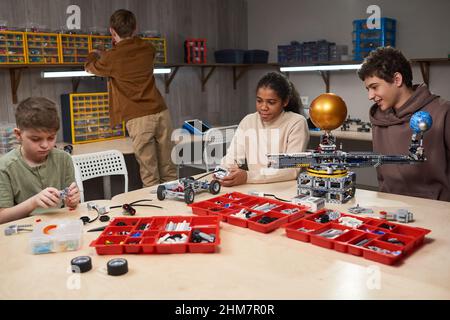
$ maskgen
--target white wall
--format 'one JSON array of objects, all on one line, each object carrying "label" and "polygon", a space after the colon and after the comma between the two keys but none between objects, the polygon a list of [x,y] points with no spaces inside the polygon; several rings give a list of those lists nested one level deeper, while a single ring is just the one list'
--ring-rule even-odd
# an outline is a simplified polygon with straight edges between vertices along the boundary
[{"label": "white wall", "polygon": [[[367,18],[366,8],[370,5],[375,4],[381,7],[381,16],[397,19],[397,47],[409,58],[444,58],[450,53],[450,0],[399,0],[395,1],[379,0],[276,0],[248,0],[248,49],[264,49],[270,52],[269,61],[277,63],[277,44],[287,44],[294,39],[301,42],[322,39],[349,46],[349,55],[352,49],[353,20]],[[371,104],[367,97],[366,90],[354,71],[332,72],[330,91],[339,95],[346,101],[350,115],[368,121],[368,110]],[[325,91],[325,86],[319,74],[311,73],[291,73],[290,78],[296,86],[301,95],[308,96],[310,102],[317,96]],[[431,65],[430,89],[450,101],[450,64]],[[258,80],[267,70],[260,70],[249,73],[249,102],[254,101],[254,89]],[[423,82],[419,68],[416,64],[413,68],[415,82]],[[249,111],[254,111],[254,104],[250,103]]]}]

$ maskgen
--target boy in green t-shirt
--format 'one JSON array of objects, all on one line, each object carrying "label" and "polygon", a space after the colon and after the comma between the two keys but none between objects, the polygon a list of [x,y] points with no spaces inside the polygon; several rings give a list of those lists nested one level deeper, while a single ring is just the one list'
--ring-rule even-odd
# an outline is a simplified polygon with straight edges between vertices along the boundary
[{"label": "boy in green t-shirt", "polygon": [[68,208],[75,208],[81,200],[78,188],[75,182],[73,162],[70,155],[64,151],[54,148],[56,141],[56,136],[60,123],[55,103],[43,97],[31,97],[21,102],[17,107],[15,115],[17,127],[13,130],[21,146],[0,157],[0,224],[26,217],[37,208],[44,208],[59,207],[62,201]]}]

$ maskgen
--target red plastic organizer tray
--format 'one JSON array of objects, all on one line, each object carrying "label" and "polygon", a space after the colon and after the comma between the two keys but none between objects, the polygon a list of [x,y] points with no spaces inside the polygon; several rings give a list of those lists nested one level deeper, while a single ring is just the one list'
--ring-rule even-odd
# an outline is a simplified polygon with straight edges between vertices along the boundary
[{"label": "red plastic organizer tray", "polygon": [[[127,254],[180,253],[211,253],[215,252],[217,247],[220,243],[219,232],[219,227],[220,219],[214,216],[208,217],[174,216],[155,216],[153,217],[119,217],[113,219],[97,239],[92,242],[90,246],[95,247],[97,254],[102,255]],[[185,234],[187,237],[187,241],[183,243],[158,243],[158,239],[167,234]],[[213,234],[215,238],[214,242],[209,243],[200,243],[192,242],[192,233],[195,229],[208,235]],[[185,221],[190,224],[190,231],[166,231],[166,227],[170,222],[177,223],[181,223]]]},{"label": "red plastic organizer tray", "polygon": [[[307,207],[271,199],[243,194],[238,192],[232,192],[200,202],[196,202],[189,205],[192,209],[193,213],[200,216],[219,216],[222,221],[238,226],[251,229],[258,232],[267,233],[272,231],[287,223],[299,219],[305,215]],[[256,214],[256,215],[247,219],[233,216],[233,214],[240,212],[243,209],[245,209]],[[260,206],[265,204],[277,205],[276,207],[267,212],[258,211],[253,209],[256,206]],[[264,217],[273,218],[277,219],[269,223],[263,224],[257,221]],[[298,209],[298,211],[291,214],[281,212],[287,209]]]},{"label": "red plastic organizer tray", "polygon": [[[340,217],[352,217],[363,221],[363,224],[356,228],[352,228],[341,224],[336,220],[324,223],[317,222],[316,219],[328,210],[324,209],[306,216],[285,226],[286,233],[287,237],[305,242],[310,242],[315,245],[345,253],[363,257],[370,260],[385,264],[391,265],[396,263],[412,252],[423,243],[425,235],[431,232],[430,230],[417,227],[412,227],[390,222],[380,219],[363,217],[342,213]],[[333,239],[320,236],[320,234],[330,229],[349,230]],[[397,253],[395,254],[388,254],[385,252],[375,251],[369,247],[375,247]],[[394,244],[386,240],[396,238],[401,244]],[[359,244],[364,240],[368,240],[363,244]]]}]

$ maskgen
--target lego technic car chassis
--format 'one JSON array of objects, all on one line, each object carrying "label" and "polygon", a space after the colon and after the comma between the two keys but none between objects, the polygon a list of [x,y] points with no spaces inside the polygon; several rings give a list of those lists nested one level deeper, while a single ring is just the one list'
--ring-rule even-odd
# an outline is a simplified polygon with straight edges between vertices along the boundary
[{"label": "lego technic car chassis", "polygon": [[164,200],[165,198],[174,199],[174,198],[178,199],[183,200],[188,204],[194,203],[195,194],[203,191],[207,190],[214,195],[220,193],[221,186],[218,180],[213,180],[209,183],[206,179],[201,181],[197,180],[192,177],[188,177],[186,178],[182,178],[177,181],[157,186],[157,196],[159,200]]}]

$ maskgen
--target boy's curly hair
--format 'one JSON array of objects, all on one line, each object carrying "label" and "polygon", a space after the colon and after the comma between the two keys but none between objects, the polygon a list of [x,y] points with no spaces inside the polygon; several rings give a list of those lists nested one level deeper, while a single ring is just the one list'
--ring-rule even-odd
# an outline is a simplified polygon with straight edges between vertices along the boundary
[{"label": "boy's curly hair", "polygon": [[412,72],[410,63],[400,51],[394,48],[387,46],[389,47],[380,47],[370,53],[365,59],[361,67],[358,71],[359,78],[363,81],[368,77],[375,76],[384,80],[389,83],[392,83],[394,75],[397,72],[402,75],[404,84],[410,89],[412,86]]},{"label": "boy's curly hair", "polygon": [[30,97],[20,102],[17,107],[15,112],[16,124],[18,128],[22,130],[27,129],[34,129],[46,131],[58,131],[60,126],[60,121],[56,107],[56,104],[52,101],[43,97]]}]

